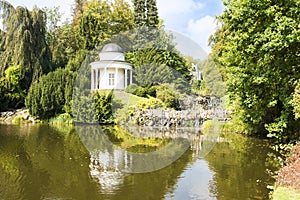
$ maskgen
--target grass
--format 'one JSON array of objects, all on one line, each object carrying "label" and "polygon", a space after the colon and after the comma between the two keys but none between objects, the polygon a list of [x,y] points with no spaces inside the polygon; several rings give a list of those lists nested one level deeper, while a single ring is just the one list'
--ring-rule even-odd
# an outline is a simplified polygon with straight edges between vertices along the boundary
[{"label": "grass", "polygon": [[20,124],[25,122],[25,121],[22,116],[17,116],[13,118],[12,123],[15,124]]},{"label": "grass", "polygon": [[298,191],[292,188],[284,187],[276,187],[272,195],[272,199],[275,200],[299,200],[300,198],[300,191]]},{"label": "grass", "polygon": [[62,113],[64,114],[61,114],[54,118],[51,118],[49,121],[50,124],[73,124],[73,121],[74,123],[72,116],[71,118],[70,114],[66,113]]}]

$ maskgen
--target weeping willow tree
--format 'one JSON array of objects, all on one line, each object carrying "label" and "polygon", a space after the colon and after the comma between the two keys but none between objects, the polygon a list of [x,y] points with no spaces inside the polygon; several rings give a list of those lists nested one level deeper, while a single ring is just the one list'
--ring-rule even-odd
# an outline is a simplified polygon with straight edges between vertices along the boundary
[{"label": "weeping willow tree", "polygon": [[24,7],[19,7],[15,8],[6,1],[0,1],[1,16],[2,22],[2,30],[0,33],[0,77],[5,76],[5,70],[12,66],[19,65],[21,73],[20,83],[20,88],[27,91],[32,81],[37,80],[41,75],[50,71],[51,69],[51,54],[46,41],[46,17],[44,12],[36,7],[31,11]]}]

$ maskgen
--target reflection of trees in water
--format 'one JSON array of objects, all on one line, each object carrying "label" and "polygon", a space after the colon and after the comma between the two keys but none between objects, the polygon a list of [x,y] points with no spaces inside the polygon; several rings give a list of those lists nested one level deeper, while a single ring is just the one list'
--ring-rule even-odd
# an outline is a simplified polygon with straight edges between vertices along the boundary
[{"label": "reflection of trees in water", "polygon": [[[94,128],[82,128],[84,134],[89,135],[93,135],[93,137],[82,137],[76,133],[74,129],[58,128],[54,128],[47,126],[34,126],[27,129],[31,134],[26,134],[21,137],[12,134],[7,136],[0,135],[0,163],[2,168],[0,174],[0,182],[2,187],[0,191],[2,197],[13,197],[10,199],[17,199],[22,196],[27,199],[57,198],[68,199],[163,199],[167,193],[172,193],[178,180],[188,165],[192,164],[197,158],[191,148],[187,149],[176,161],[162,169],[153,172],[138,174],[125,174],[119,170],[117,171],[108,170],[104,171],[99,170],[92,172],[90,166],[91,162],[90,153],[100,151],[114,155],[113,159],[120,156],[124,160],[125,155],[115,153],[115,147],[104,146],[111,138],[106,137],[102,132]],[[155,133],[141,129],[141,136],[148,138],[146,134],[155,134],[159,135],[164,134],[166,138],[174,138],[176,134],[183,135],[184,131],[177,130],[177,133],[169,130]],[[18,133],[20,129],[25,134],[27,127],[23,127],[2,131],[2,126],[0,126],[0,133],[9,132]],[[198,135],[196,142],[202,140],[202,149],[205,149],[205,145],[210,146],[211,143],[204,141],[209,136]],[[102,172],[100,179],[91,180],[92,174]],[[10,168],[12,172],[9,173],[3,170],[3,166],[8,167],[7,162],[11,164]],[[82,144],[85,139],[90,145],[88,151]],[[179,148],[176,144],[170,150],[175,151]],[[116,138],[115,144],[123,140]],[[16,168],[16,174],[11,176]],[[192,132],[188,134],[197,134],[199,133]],[[126,160],[130,160],[128,154]],[[189,137],[187,132],[185,137]],[[134,134],[139,135],[135,131]]]},{"label": "reflection of trees in water", "polygon": [[[233,135],[233,137],[228,138],[226,142],[224,141],[216,144],[212,152],[204,158],[208,162],[209,166],[215,173],[213,180],[211,183],[210,188],[211,193],[217,194],[217,199],[268,199],[269,190],[267,188],[268,185],[273,185],[274,179],[266,173],[268,167],[267,158],[270,151],[265,142],[257,139],[248,138],[238,135]],[[270,170],[274,171],[274,168]]]},{"label": "reflection of trees in water", "polygon": [[[90,173],[92,177],[100,183],[102,193],[111,193],[114,191],[119,191],[128,177],[137,176],[134,174],[130,175],[122,172],[142,172],[159,173],[159,171],[171,166],[174,161],[182,159],[183,154],[188,151],[192,159],[190,161],[202,158],[213,148],[214,144],[220,138],[213,135],[203,135],[199,130],[191,129],[177,129],[173,130],[164,128],[157,129],[153,128],[136,126],[134,127],[126,127],[126,130],[121,128],[93,126],[80,126],[76,128],[83,142],[90,152]],[[126,141],[126,135],[122,137],[115,132],[119,131],[126,132],[131,135],[131,137],[147,139],[159,138],[162,140],[172,141],[173,143],[161,146],[154,152],[139,153],[130,152],[120,148],[120,143]],[[163,147],[165,149],[159,152]]]},{"label": "reflection of trees in water", "polygon": [[[22,126],[8,126],[0,125],[0,133],[1,137],[3,128],[9,133],[0,139],[0,167],[11,168],[8,171],[0,169],[0,182],[1,186],[0,193],[0,198],[9,199],[91,199],[97,199],[97,186],[91,182],[87,175],[89,169],[88,165],[89,159],[89,155],[85,148],[81,143],[77,134],[69,130],[63,132],[64,127],[59,130],[48,126],[34,126],[30,127]],[[22,136],[17,135],[22,132]],[[23,134],[28,131],[29,134]]]}]

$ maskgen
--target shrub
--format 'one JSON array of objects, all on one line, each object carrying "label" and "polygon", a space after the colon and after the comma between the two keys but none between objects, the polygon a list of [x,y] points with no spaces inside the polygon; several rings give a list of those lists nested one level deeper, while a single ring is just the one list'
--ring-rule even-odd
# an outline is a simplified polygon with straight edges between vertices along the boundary
[{"label": "shrub", "polygon": [[126,88],[125,92],[132,94],[135,94],[139,86],[136,84],[131,84]]},{"label": "shrub", "polygon": [[[57,69],[56,71],[48,73],[47,75],[43,75],[39,80],[32,83],[25,100],[25,104],[29,111],[31,115],[40,117],[42,119],[49,119],[59,114],[63,113],[64,108],[70,107],[69,104],[71,100],[72,94],[73,82],[73,78],[74,74],[73,74],[68,71],[64,69]],[[70,110],[69,108],[64,111]]]},{"label": "shrub", "polygon": [[112,89],[109,93],[101,94],[100,92],[96,91],[95,94],[95,101],[96,115],[97,119],[100,124],[104,124],[113,123],[114,118],[113,120],[112,105],[112,99],[113,91]]},{"label": "shrub", "polygon": [[160,85],[162,86],[157,86],[156,95],[156,97],[164,102],[167,107],[176,109],[177,111],[180,107],[179,102],[179,93],[170,85]]},{"label": "shrub", "polygon": [[140,86],[141,87],[138,87],[135,93],[135,95],[136,95],[140,97],[147,97],[147,90],[144,88]]}]

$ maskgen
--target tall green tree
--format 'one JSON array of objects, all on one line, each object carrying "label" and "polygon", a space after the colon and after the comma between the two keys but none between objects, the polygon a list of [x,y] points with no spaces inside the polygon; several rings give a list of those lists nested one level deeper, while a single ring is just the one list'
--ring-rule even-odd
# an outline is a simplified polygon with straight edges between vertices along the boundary
[{"label": "tall green tree", "polygon": [[85,4],[84,8],[78,29],[79,35],[77,39],[79,47],[84,49],[91,50],[95,48],[95,46],[104,42],[112,36],[124,31],[130,30],[133,26],[133,14],[128,3],[123,0],[118,0],[111,3],[107,1],[103,1],[91,0]]},{"label": "tall green tree", "polygon": [[300,30],[299,26],[300,22],[300,5],[298,0],[281,1],[271,0],[243,0],[239,1],[223,1],[226,7],[223,14],[218,18],[222,26],[216,32],[212,38],[213,48],[213,53],[226,81],[227,86],[231,101],[235,103],[239,112],[239,118],[243,121],[247,132],[251,134],[255,133],[262,136],[276,137],[280,142],[288,142],[294,138],[299,137],[300,131],[300,121],[295,119],[293,108],[291,101],[294,92],[296,80],[300,78],[300,73],[299,69],[300,65]]},{"label": "tall green tree", "polygon": [[143,27],[147,25],[147,21],[146,8],[146,0],[135,0],[133,1],[134,7],[134,22],[137,27]]},{"label": "tall green tree", "polygon": [[156,29],[159,25],[159,21],[158,10],[156,4],[156,0],[135,0],[133,1],[134,7],[134,17],[135,25],[138,27],[156,27]]},{"label": "tall green tree", "polygon": [[22,89],[28,89],[32,81],[37,80],[41,75],[50,71],[51,69],[51,56],[49,48],[46,41],[46,16],[44,12],[36,7],[31,11],[23,7],[19,7],[15,8],[6,1],[0,1],[0,8],[2,11],[2,20],[4,31],[1,32],[0,49],[1,49],[0,58],[0,76],[4,76],[4,73],[7,68],[12,65],[19,65],[21,68],[21,76],[20,85]]},{"label": "tall green tree", "polygon": [[147,6],[147,25],[151,27],[156,27],[156,29],[159,25],[159,20],[158,11],[156,3],[156,0],[147,0],[146,4]]}]

